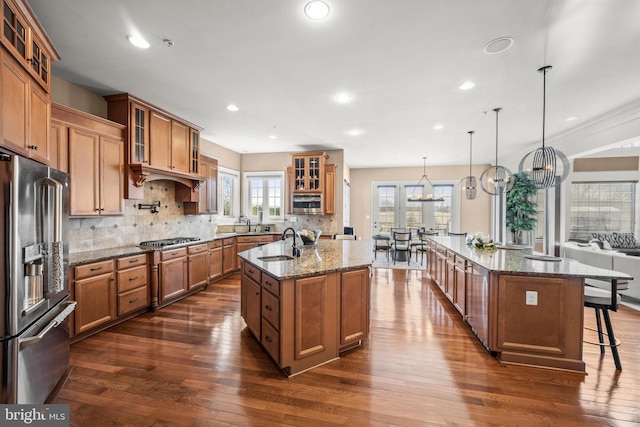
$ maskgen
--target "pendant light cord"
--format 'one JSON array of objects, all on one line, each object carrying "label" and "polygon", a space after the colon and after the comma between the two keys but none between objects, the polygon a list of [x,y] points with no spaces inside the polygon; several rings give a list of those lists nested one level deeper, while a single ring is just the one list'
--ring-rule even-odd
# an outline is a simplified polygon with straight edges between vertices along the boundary
[{"label": "pendant light cord", "polygon": [[473,176],[472,175],[472,136],[474,132],[475,131],[468,131],[468,132],[470,136],[470,154],[469,173],[469,177]]},{"label": "pendant light cord", "polygon": [[501,110],[501,108],[494,108],[496,109],[492,110],[496,112],[496,150],[495,148],[496,153],[495,160],[496,158],[495,165],[497,168],[498,164],[498,115]]},{"label": "pendant light cord", "polygon": [[551,69],[553,66],[545,66],[538,69],[543,75],[543,106],[542,129],[542,148],[545,149],[545,136],[546,114],[546,77],[547,71]]}]

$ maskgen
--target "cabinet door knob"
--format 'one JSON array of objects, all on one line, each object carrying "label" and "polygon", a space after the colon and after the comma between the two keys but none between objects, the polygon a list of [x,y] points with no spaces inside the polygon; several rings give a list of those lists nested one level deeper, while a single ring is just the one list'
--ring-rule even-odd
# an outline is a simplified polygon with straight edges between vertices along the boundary
[{"label": "cabinet door knob", "polygon": [[270,343],[272,342],[272,341],[271,337],[267,336],[265,336],[265,341],[266,341]]},{"label": "cabinet door knob", "polygon": [[266,309],[270,311],[272,311],[272,306],[268,305],[266,305],[265,308]]}]

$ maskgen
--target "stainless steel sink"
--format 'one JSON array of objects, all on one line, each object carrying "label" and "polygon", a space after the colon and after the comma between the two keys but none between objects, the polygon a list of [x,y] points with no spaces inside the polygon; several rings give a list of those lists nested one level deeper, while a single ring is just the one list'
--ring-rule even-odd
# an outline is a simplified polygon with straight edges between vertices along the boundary
[{"label": "stainless steel sink", "polygon": [[286,255],[270,255],[272,256],[267,256],[257,257],[257,259],[258,259],[265,262],[277,261],[281,261],[292,260],[293,258],[292,256]]}]

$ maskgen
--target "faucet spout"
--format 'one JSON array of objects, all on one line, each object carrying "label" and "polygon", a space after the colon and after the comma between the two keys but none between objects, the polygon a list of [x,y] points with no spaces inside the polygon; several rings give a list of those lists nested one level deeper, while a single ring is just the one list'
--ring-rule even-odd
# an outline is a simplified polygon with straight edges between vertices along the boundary
[{"label": "faucet spout", "polygon": [[288,227],[283,231],[282,235],[281,240],[286,240],[287,232],[290,230],[293,234],[292,255],[292,256],[296,257],[300,257],[301,253],[300,249],[296,246],[296,234],[295,229],[291,228],[293,227]]}]

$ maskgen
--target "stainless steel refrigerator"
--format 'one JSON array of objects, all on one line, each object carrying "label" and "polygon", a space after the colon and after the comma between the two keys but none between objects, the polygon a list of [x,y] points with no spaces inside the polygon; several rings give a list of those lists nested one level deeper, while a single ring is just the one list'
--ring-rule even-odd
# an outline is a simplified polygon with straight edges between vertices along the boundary
[{"label": "stainless steel refrigerator", "polygon": [[69,363],[69,330],[67,317],[74,309],[75,303],[69,301],[67,224],[68,220],[68,175],[21,156],[0,150],[0,202],[2,206],[2,222],[0,226],[0,340],[1,345],[0,362],[1,375],[0,404],[39,404],[45,401],[67,370]]}]

